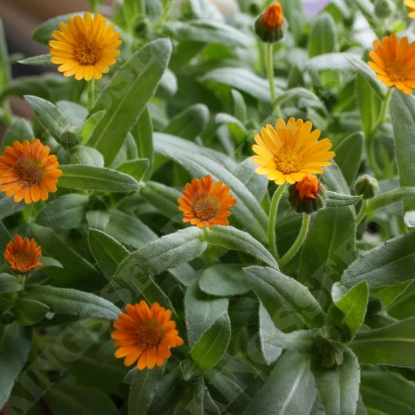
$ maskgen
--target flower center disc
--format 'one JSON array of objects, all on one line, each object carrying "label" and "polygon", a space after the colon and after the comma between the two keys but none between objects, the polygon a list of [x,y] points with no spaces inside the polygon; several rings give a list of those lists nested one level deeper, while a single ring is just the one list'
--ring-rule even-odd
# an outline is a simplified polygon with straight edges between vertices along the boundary
[{"label": "flower center disc", "polygon": [[18,173],[20,180],[28,183],[31,185],[37,184],[41,182],[43,175],[43,171],[40,167],[39,168],[33,160],[25,159],[18,168]]},{"label": "flower center disc", "polygon": [[75,60],[79,62],[82,65],[95,65],[101,58],[101,51],[97,44],[93,40],[87,39],[83,39],[80,43],[75,49],[74,56]]},{"label": "flower center disc", "polygon": [[392,62],[394,63],[390,63],[386,68],[386,71],[391,81],[403,81],[407,79],[408,72],[406,67],[400,63],[396,62]]},{"label": "flower center disc", "polygon": [[164,336],[164,332],[162,328],[155,324],[154,322],[150,321],[150,322],[141,326],[138,330],[139,343],[143,346],[145,350],[156,347],[159,345]]},{"label": "flower center disc", "polygon": [[285,174],[289,174],[291,173],[300,171],[303,165],[301,155],[289,152],[286,153],[282,151],[277,155],[275,160],[276,166],[278,170]]},{"label": "flower center disc", "polygon": [[197,199],[193,206],[193,210],[196,217],[201,220],[208,220],[214,217],[218,210],[218,200],[213,197],[202,197]]}]

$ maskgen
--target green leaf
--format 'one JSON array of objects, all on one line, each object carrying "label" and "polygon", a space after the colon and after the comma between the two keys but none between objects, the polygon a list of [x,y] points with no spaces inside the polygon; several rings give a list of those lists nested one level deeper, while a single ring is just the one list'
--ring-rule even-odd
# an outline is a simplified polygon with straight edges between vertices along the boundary
[{"label": "green leaf", "polygon": [[174,117],[162,132],[184,138],[188,140],[194,140],[205,128],[209,119],[209,111],[205,104],[196,104],[187,108],[182,112]]},{"label": "green leaf", "polygon": [[342,172],[345,179],[349,187],[352,186],[356,178],[361,161],[363,152],[364,138],[362,132],[355,132],[344,138],[341,142],[336,148],[336,162]]},{"label": "green leaf", "polygon": [[282,349],[295,351],[301,353],[312,355],[314,355],[318,353],[316,342],[317,329],[299,330],[288,333],[285,333],[277,329],[273,333],[267,340],[268,344]]},{"label": "green leaf", "polygon": [[103,232],[108,224],[110,217],[110,213],[106,211],[98,210],[90,210],[86,213],[86,217],[89,228],[100,230]]},{"label": "green leaf", "polygon": [[200,278],[199,285],[200,289],[207,294],[215,296],[222,296],[224,297],[244,294],[250,291],[250,287],[245,283],[244,273],[240,264],[216,264],[204,270]]},{"label": "green leaf", "polygon": [[155,275],[169,269],[190,261],[196,258],[204,252],[207,246],[206,242],[201,240],[202,230],[195,227],[190,227],[162,237],[147,244],[131,254],[120,264],[114,277],[123,279],[127,281],[134,279],[145,279],[149,276]]},{"label": "green leaf", "polygon": [[45,205],[39,212],[36,218],[35,223],[43,226],[47,226],[56,229],[71,229],[81,227],[85,221],[85,213],[89,199],[88,196],[74,193],[71,193],[54,200]]},{"label": "green leaf", "polygon": [[94,294],[72,289],[55,287],[42,285],[30,285],[25,288],[22,298],[38,301],[48,306],[51,312],[58,314],[71,315],[75,315],[82,319],[89,318],[101,318],[107,320],[116,320],[120,311],[114,304]]},{"label": "green leaf", "polygon": [[158,385],[163,374],[164,368],[156,366],[154,369],[135,370],[135,374],[133,382],[130,388],[128,404],[128,415],[142,415],[146,414],[155,394]]},{"label": "green leaf", "polygon": [[[395,151],[395,155],[399,176],[399,181],[401,186],[415,186],[415,168],[413,162],[415,155],[415,151],[411,145],[413,138],[413,131],[415,127],[415,99],[412,95],[404,94],[398,90],[394,90],[391,97],[390,108],[392,122],[394,135]],[[404,203],[405,210],[411,209],[415,209],[415,203],[411,200]]]},{"label": "green leaf", "polygon": [[111,279],[115,273],[118,266],[129,254],[128,250],[124,246],[107,234],[99,230],[93,229],[89,229],[88,238],[89,245],[98,265],[107,279]]},{"label": "green leaf", "polygon": [[369,287],[376,287],[395,284],[412,279],[413,275],[408,270],[414,266],[415,260],[415,253],[413,248],[415,243],[415,233],[408,233],[392,239],[384,244],[370,251],[353,262],[345,272],[342,277],[342,284],[347,287],[351,287],[363,280],[367,280]]},{"label": "green leaf", "polygon": [[296,331],[304,326],[309,327],[320,327],[324,324],[325,314],[315,299],[307,288],[294,279],[286,276],[277,270],[265,267],[252,266],[244,269],[248,283],[257,295],[271,316],[277,328],[283,331],[292,331],[294,323]]},{"label": "green leaf", "polygon": [[330,191],[333,191],[342,194],[350,194],[350,189],[340,169],[337,165],[335,161],[332,161],[332,165],[325,168],[324,174],[320,177],[322,181]]},{"label": "green leaf", "polygon": [[365,317],[369,296],[369,289],[367,281],[363,280],[351,289],[341,298],[333,303],[328,310],[325,324],[337,328],[342,335],[342,340],[345,342],[350,342],[363,322]]},{"label": "green leaf", "polygon": [[227,248],[232,249],[246,253],[264,262],[268,265],[278,270],[278,264],[266,248],[250,235],[249,234],[231,226],[225,226],[216,225],[209,229],[204,236],[205,240],[211,244],[216,245],[223,246]]},{"label": "green leaf", "polygon": [[0,220],[1,220],[9,216],[22,210],[26,207],[26,205],[24,201],[18,202],[19,203],[14,202],[14,197],[6,197],[4,192],[0,192]]},{"label": "green leaf", "polygon": [[139,187],[139,183],[132,177],[126,174],[111,169],[85,165],[61,165],[60,168],[64,174],[59,178],[58,185],[59,187],[112,192],[129,192],[135,190]]},{"label": "green leaf", "polygon": [[81,130],[81,136],[82,138],[80,144],[85,144],[88,140],[92,134],[93,130],[100,120],[105,113],[105,110],[100,111],[96,112],[86,119],[86,120]]},{"label": "green leaf", "polygon": [[359,397],[360,367],[356,357],[348,348],[344,353],[344,358],[343,363],[339,366],[336,365],[331,368],[326,368],[318,364],[314,364],[311,368],[314,376],[319,394],[325,410],[325,415],[356,415],[357,403]]},{"label": "green leaf", "polygon": [[415,196],[415,187],[401,187],[385,192],[381,193],[372,199],[367,200],[367,205],[366,212],[369,213],[375,211],[380,208],[401,201],[403,202],[413,200]]},{"label": "green leaf", "polygon": [[299,274],[298,280],[309,288],[315,295],[322,307],[327,307],[331,301],[331,295],[330,293],[332,284],[339,281],[344,269],[354,260],[356,255],[355,238],[355,228],[354,215],[349,207],[342,208],[319,210],[314,218],[302,250]]},{"label": "green leaf", "polygon": [[338,45],[337,32],[334,20],[332,16],[328,13],[324,12],[317,16],[312,25],[308,40],[308,51],[310,58],[317,56],[322,54],[329,53],[336,51]]},{"label": "green leaf", "polygon": [[95,149],[84,145],[80,145],[78,146],[74,146],[71,150],[72,160],[74,164],[87,165],[98,167],[104,167],[104,160],[102,154]]},{"label": "green leaf", "polygon": [[256,198],[260,202],[262,201],[267,193],[268,185],[269,181],[267,177],[263,175],[260,175],[255,172],[256,166],[252,163],[252,158],[247,158],[242,162],[233,170],[233,174],[241,181]]},{"label": "green leaf", "polygon": [[2,407],[6,404],[16,380],[25,363],[32,345],[31,336],[31,329],[20,326],[16,322],[3,327],[0,336],[0,365],[1,369],[0,384],[0,407]]},{"label": "green leaf", "polygon": [[8,61],[9,57],[8,50],[5,33],[3,24],[0,18],[0,63],[1,61],[0,68],[0,90],[4,88],[10,81],[12,77],[11,70],[11,66]]},{"label": "green leaf", "polygon": [[37,42],[47,45],[49,41],[54,39],[52,35],[52,31],[59,29],[59,24],[62,22],[67,24],[69,17],[74,17],[79,13],[71,13],[69,14],[61,15],[54,18],[48,20],[37,27],[32,36],[32,39]]},{"label": "green leaf", "polygon": [[129,160],[116,167],[115,169],[120,172],[129,175],[135,179],[135,180],[140,181],[144,175],[147,169],[148,169],[149,163],[148,159],[132,159],[134,160]]},{"label": "green leaf", "polygon": [[130,59],[115,72],[110,82],[98,99],[92,113],[104,110],[106,111],[96,125],[88,142],[89,145],[95,148],[103,154],[107,166],[111,164],[121,147],[125,137],[131,129],[149,101],[152,97],[169,61],[171,52],[171,42],[167,39],[158,39],[148,43],[132,55]]},{"label": "green leaf", "polygon": [[[389,304],[382,297],[382,302],[390,316],[400,320],[411,317],[415,317],[415,311],[413,306],[415,298],[415,279],[408,283],[410,284],[406,284],[404,290],[397,295]],[[403,289],[403,284],[396,285],[390,286],[388,288],[398,287]],[[376,294],[379,295],[379,293]]]},{"label": "green leaf", "polygon": [[413,381],[409,381],[399,374],[381,370],[363,370],[361,375],[362,381],[361,388],[361,392],[366,406],[382,411],[388,414],[399,415],[415,415],[415,385]]},{"label": "green leaf", "polygon": [[194,344],[190,352],[192,359],[203,369],[208,369],[215,366],[226,350],[231,336],[231,329],[230,320],[228,314],[224,311],[202,335],[198,341]]},{"label": "green leaf", "polygon": [[27,58],[18,61],[18,63],[26,65],[45,66],[54,65],[51,61],[52,55],[50,54],[42,54],[44,55],[40,55]]},{"label": "green leaf", "polygon": [[351,348],[358,358],[360,363],[378,364],[382,364],[415,368],[415,318],[410,318],[378,329],[359,331],[350,345]]},{"label": "green leaf", "polygon": [[325,202],[325,207],[330,208],[336,208],[350,206],[355,204],[361,200],[363,196],[359,195],[360,196],[355,196],[345,195],[330,191],[326,191],[326,194],[327,198]]},{"label": "green leaf", "polygon": [[309,356],[287,351],[278,360],[274,368],[263,387],[260,390],[253,398],[243,413],[243,415],[269,415],[271,407],[273,413],[280,415],[309,415],[312,403],[316,397],[317,391],[314,384],[314,378],[310,370]]},{"label": "green leaf", "polygon": [[186,152],[181,152],[167,151],[168,155],[187,169],[193,177],[201,177],[210,174],[215,181],[221,180],[224,184],[229,186],[233,195],[238,201],[232,208],[232,213],[241,225],[256,239],[262,243],[267,243],[267,216],[258,202],[249,190],[230,172],[221,165],[210,159],[199,154],[195,159],[194,154]]},{"label": "green leaf", "polygon": [[16,141],[22,142],[25,140],[32,142],[35,137],[30,124],[26,120],[22,119],[18,119],[12,123],[8,128],[5,134],[1,143],[1,149],[3,149],[7,146],[12,146],[13,142]]},{"label": "green leaf", "polygon": [[276,328],[268,312],[262,303],[260,303],[259,316],[259,330],[260,342],[262,354],[267,364],[269,365],[279,358],[282,352],[282,348],[274,345],[267,341],[278,331]]},{"label": "green leaf", "polygon": [[32,325],[38,322],[46,315],[49,310],[49,307],[41,302],[32,299],[26,298],[19,298],[14,304],[11,311],[15,314],[18,323],[23,326],[27,326]]},{"label": "green leaf", "polygon": [[197,278],[191,281],[186,291],[185,298],[185,309],[188,343],[190,347],[194,346],[202,336],[213,324],[228,308],[229,300],[226,298],[213,298],[208,296],[199,289]]},{"label": "green leaf", "polygon": [[0,276],[0,294],[19,291],[23,289],[23,288],[22,284],[18,282],[17,278],[11,275],[5,273],[1,273]]}]

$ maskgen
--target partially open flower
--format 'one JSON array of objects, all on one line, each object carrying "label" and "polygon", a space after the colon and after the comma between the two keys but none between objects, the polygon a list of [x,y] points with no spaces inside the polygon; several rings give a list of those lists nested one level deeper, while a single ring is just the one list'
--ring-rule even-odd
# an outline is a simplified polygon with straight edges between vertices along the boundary
[{"label": "partially open flower", "polygon": [[212,176],[208,175],[199,180],[195,178],[190,183],[186,184],[185,189],[182,193],[184,198],[178,198],[179,209],[184,212],[183,222],[188,222],[201,228],[205,226],[209,228],[215,224],[227,226],[230,222],[226,219],[231,215],[229,208],[236,204],[237,200],[229,193],[230,187],[224,184],[220,181],[213,183]]},{"label": "partially open flower", "polygon": [[309,214],[318,210],[324,207],[326,197],[325,188],[314,175],[306,175],[301,181],[291,185],[288,189],[289,192],[288,199],[294,210],[300,213],[303,212]]},{"label": "partially open flower", "polygon": [[137,361],[137,368],[142,371],[144,368],[153,369],[155,365],[159,366],[163,366],[165,359],[171,356],[170,348],[183,345],[183,341],[175,327],[176,323],[170,319],[172,314],[171,310],[167,310],[161,306],[155,301],[150,308],[146,302],[142,300],[139,304],[128,304],[126,307],[126,313],[119,313],[119,319],[112,324],[117,329],[110,334],[114,341],[115,345],[118,349],[115,353],[115,357],[120,358],[125,358],[124,362],[125,366],[129,366],[133,364]]},{"label": "partially open flower", "polygon": [[259,38],[265,42],[272,43],[279,40],[283,37],[284,33],[284,17],[281,4],[279,2],[275,2],[267,8],[267,10],[258,17],[255,22],[255,31]]},{"label": "partially open flower", "polygon": [[18,273],[25,274],[34,269],[43,266],[39,261],[41,254],[41,248],[32,237],[30,241],[26,236],[23,240],[20,235],[16,234],[14,240],[9,242],[6,246],[4,256],[10,267],[14,271]]}]

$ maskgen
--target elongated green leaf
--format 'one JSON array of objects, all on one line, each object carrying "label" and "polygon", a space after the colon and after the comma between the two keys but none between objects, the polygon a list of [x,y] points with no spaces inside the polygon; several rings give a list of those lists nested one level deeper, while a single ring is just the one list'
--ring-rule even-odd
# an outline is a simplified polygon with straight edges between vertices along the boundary
[{"label": "elongated green leaf", "polygon": [[350,206],[354,204],[355,204],[362,199],[362,196],[355,196],[345,195],[330,191],[326,191],[326,194],[327,198],[325,202],[325,206],[328,208],[334,208]]},{"label": "elongated green leaf", "polygon": [[92,113],[104,110],[106,111],[96,125],[88,142],[89,145],[95,148],[103,154],[107,166],[111,164],[119,150],[126,136],[153,95],[170,59],[171,49],[171,42],[167,39],[158,39],[148,43],[131,56],[129,60],[115,72],[109,84],[98,99]]},{"label": "elongated green leaf", "polygon": [[312,223],[304,245],[302,252],[299,275],[299,281],[309,287],[311,291],[315,292],[315,295],[322,307],[327,307],[331,301],[330,291],[333,283],[339,281],[344,270],[355,258],[355,228],[354,215],[349,207],[342,208],[319,210],[316,215]]},{"label": "elongated green leaf", "polygon": [[70,229],[82,226],[85,220],[85,213],[89,199],[88,196],[74,193],[62,196],[48,203],[38,214],[34,223],[44,226],[48,226],[55,229]]},{"label": "elongated green leaf", "polygon": [[310,58],[319,55],[327,53],[331,53],[335,51],[337,47],[337,32],[334,20],[330,14],[326,13],[322,13],[314,20],[309,37],[308,50]]},{"label": "elongated green leaf", "polygon": [[245,185],[256,198],[260,202],[263,200],[267,192],[268,186],[268,178],[263,175],[259,175],[254,171],[257,167],[252,163],[252,158],[248,158],[242,162],[233,170],[233,174]]},{"label": "elongated green leaf", "polygon": [[232,213],[241,225],[255,238],[262,243],[267,243],[267,239],[266,235],[267,229],[267,216],[252,193],[231,173],[222,166],[206,157],[199,154],[196,159],[193,154],[185,152],[179,152],[167,151],[168,155],[188,170],[193,177],[202,177],[208,174],[212,175],[215,181],[220,180],[226,185],[230,186],[231,191],[238,201],[232,208]]},{"label": "elongated green leaf", "polygon": [[1,61],[0,68],[0,89],[3,89],[9,82],[12,76],[11,73],[11,67],[8,62],[8,50],[5,33],[2,21],[0,20],[0,63]]},{"label": "elongated green leaf", "polygon": [[31,142],[35,138],[32,129],[30,125],[26,120],[22,119],[18,119],[12,123],[8,128],[2,140],[0,148],[3,149],[7,146],[12,146],[13,142],[16,141],[23,142],[21,141],[27,140]]},{"label": "elongated green leaf", "polygon": [[61,15],[54,18],[48,20],[37,27],[32,36],[33,40],[39,43],[43,43],[43,44],[47,45],[49,41],[54,39],[52,35],[53,30],[57,30],[59,28],[59,24],[63,21],[66,25],[69,17],[74,17],[78,13],[71,13],[69,14]]},{"label": "elongated green leaf", "polygon": [[267,339],[267,343],[274,346],[283,349],[290,350],[311,355],[317,354],[318,350],[316,346],[316,337],[317,331],[316,329],[300,330],[294,331],[290,333],[285,333],[276,329],[272,335]]},{"label": "elongated green leaf", "polygon": [[224,226],[213,226],[206,235],[204,235],[205,240],[211,244],[223,246],[227,248],[237,250],[251,255],[261,260],[273,268],[278,269],[278,264],[266,248],[250,235],[249,234],[231,226],[222,227]]},{"label": "elongated green leaf", "polygon": [[123,163],[122,164],[117,166],[116,169],[118,171],[129,175],[138,181],[140,181],[148,168],[150,162],[146,159],[133,159],[135,160],[130,160]]},{"label": "elongated green leaf", "polygon": [[203,369],[208,369],[215,366],[227,348],[231,334],[231,326],[229,317],[227,313],[222,313],[206,331],[202,335],[198,341],[193,346],[190,352],[192,359]]},{"label": "elongated green leaf", "polygon": [[61,165],[60,168],[64,174],[59,179],[58,186],[68,188],[75,188],[79,189],[103,191],[116,192],[127,192],[135,190],[139,187],[139,183],[131,176],[111,169],[85,165]]},{"label": "elongated green leaf", "polygon": [[372,199],[367,201],[367,206],[366,210],[368,213],[376,210],[379,208],[401,201],[403,202],[415,199],[415,187],[404,186],[385,192],[381,193]]},{"label": "elongated green leaf", "polygon": [[14,304],[11,311],[17,317],[17,321],[21,326],[26,326],[32,325],[40,321],[47,313],[50,309],[49,307],[41,302],[32,299],[24,298],[19,298]]},{"label": "elongated green leaf", "polygon": [[[304,326],[309,327],[322,327],[325,318],[325,314],[315,299],[307,288],[294,279],[286,276],[278,271],[270,268],[264,267],[253,266],[244,269],[248,283],[258,296],[273,319],[274,323],[280,330],[287,331],[287,329],[292,328],[292,324],[299,324],[294,329],[298,330]],[[283,314],[282,320],[276,320]]]},{"label": "elongated green leaf", "polygon": [[357,356],[360,363],[383,364],[415,368],[415,318],[410,318],[378,329],[368,330],[358,332],[355,338],[350,345],[353,351]]},{"label": "elongated green leaf", "polygon": [[14,197],[6,197],[4,192],[0,192],[0,220],[1,220],[13,214],[22,210],[26,207],[26,204],[22,201],[18,203],[14,202]]},{"label": "elongated green leaf", "polygon": [[11,292],[19,291],[23,289],[23,285],[18,282],[17,278],[11,275],[5,273],[1,273],[0,276],[0,294]]},{"label": "elongated green leaf", "polygon": [[317,364],[312,365],[312,371],[315,378],[318,391],[325,410],[326,415],[356,415],[357,402],[359,397],[360,369],[356,356],[347,348],[344,353],[344,359],[342,365],[333,367],[328,369]]},{"label": "elongated green leaf", "polygon": [[142,415],[146,414],[154,396],[158,384],[163,374],[164,368],[157,366],[153,369],[136,370],[133,382],[130,388],[128,406],[128,415]]},{"label": "elongated green leaf", "polygon": [[104,160],[102,154],[95,149],[91,147],[84,145],[74,146],[71,150],[73,163],[73,164],[88,165],[98,167],[104,167]]},{"label": "elongated green leaf", "polygon": [[42,54],[44,55],[40,55],[27,58],[18,61],[18,63],[26,65],[33,65],[37,66],[37,65],[41,66],[54,65],[51,61],[52,55],[50,54]]},{"label": "elongated green leaf", "polygon": [[350,288],[362,280],[367,280],[369,287],[376,287],[395,284],[412,279],[413,275],[407,271],[415,265],[415,252],[413,248],[415,243],[415,233],[409,233],[390,240],[385,244],[370,251],[352,263],[342,276],[342,284]]},{"label": "elongated green leaf", "polygon": [[198,228],[191,227],[176,232],[149,243],[131,254],[121,263],[114,277],[126,280],[147,278],[150,275],[155,275],[169,269],[190,261],[203,253],[207,246],[206,242],[201,240],[202,230]]},{"label": "elongated green leaf", "polygon": [[333,303],[330,307],[327,314],[326,323],[327,325],[336,327],[342,335],[342,339],[345,343],[351,341],[357,331],[363,322],[366,312],[369,296],[369,289],[367,281],[363,280],[351,289],[341,298]]},{"label": "elongated green leaf", "polygon": [[120,310],[114,304],[94,294],[66,288],[59,288],[50,286],[30,285],[25,288],[22,298],[38,301],[50,307],[51,311],[58,314],[76,315],[80,318],[100,318],[108,320],[116,320]]},{"label": "elongated green leaf", "polygon": [[[415,99],[412,95],[405,94],[395,89],[392,94],[390,105],[392,122],[394,134],[395,150],[395,154],[399,176],[399,181],[401,186],[415,186],[415,169],[413,161],[415,156],[415,151],[412,145],[413,136],[412,132],[415,127]],[[411,209],[415,209],[415,202],[408,201],[404,203],[405,210]]]},{"label": "elongated green leaf", "polygon": [[235,295],[240,295],[250,291],[250,287],[246,283],[244,276],[244,273],[240,264],[217,264],[204,270],[200,278],[199,285],[200,289],[207,294],[218,296],[223,296],[225,297]]},{"label": "elongated green leaf", "polygon": [[268,365],[274,362],[280,356],[282,352],[282,348],[274,345],[267,341],[279,330],[275,326],[268,312],[261,302],[260,304],[259,315],[259,333],[262,353],[265,360]]},{"label": "elongated green leaf", "polygon": [[31,336],[31,330],[21,326],[16,323],[12,323],[3,328],[0,338],[0,364],[1,368],[0,385],[0,407],[3,407],[6,403],[12,390],[14,383],[23,367],[25,363],[32,345]]},{"label": "elongated green leaf", "polygon": [[229,302],[228,298],[213,298],[208,296],[199,289],[198,280],[195,278],[189,285],[186,291],[185,298],[185,310],[187,330],[188,342],[191,347],[193,347],[201,337],[204,332],[209,329],[218,318],[227,310]]},{"label": "elongated green leaf", "polygon": [[269,376],[265,384],[252,400],[243,413],[243,415],[269,415],[271,407],[273,413],[280,415],[309,415],[312,403],[316,397],[317,391],[315,387],[313,375],[311,374],[309,357],[298,353],[287,351],[277,362],[275,367]]},{"label": "elongated green leaf", "polygon": [[415,385],[413,381],[409,381],[399,374],[386,371],[370,370],[364,370],[361,375],[362,381],[361,390],[364,401],[367,406],[389,414],[398,415],[415,415]]}]

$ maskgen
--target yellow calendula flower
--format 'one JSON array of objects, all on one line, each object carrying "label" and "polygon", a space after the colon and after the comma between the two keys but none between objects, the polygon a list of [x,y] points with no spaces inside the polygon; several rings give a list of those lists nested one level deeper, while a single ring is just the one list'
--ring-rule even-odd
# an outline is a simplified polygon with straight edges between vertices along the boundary
[{"label": "yellow calendula flower", "polygon": [[376,73],[376,77],[389,87],[393,86],[399,89],[406,94],[410,94],[415,86],[415,42],[409,43],[407,36],[399,40],[395,34],[383,37],[381,43],[378,39],[373,42],[373,46],[374,50],[369,53],[371,60],[367,63]]},{"label": "yellow calendula flower", "polygon": [[408,7],[408,14],[410,18],[415,18],[415,0],[404,0],[404,5]]},{"label": "yellow calendula flower", "polygon": [[237,203],[237,200],[233,198],[229,191],[229,186],[225,185],[220,181],[214,183],[211,176],[207,175],[199,180],[195,178],[190,183],[186,184],[185,189],[182,193],[183,197],[178,199],[179,204],[179,208],[184,214],[183,222],[188,222],[201,228],[206,227],[210,228],[214,224],[227,226],[229,222],[227,218],[232,214],[228,209]]},{"label": "yellow calendula flower", "polygon": [[323,167],[333,164],[328,160],[335,156],[334,152],[330,150],[332,145],[329,139],[325,138],[318,141],[321,131],[317,130],[312,131],[312,123],[309,121],[297,120],[290,118],[287,123],[282,119],[277,119],[276,128],[269,124],[265,127],[260,129],[260,133],[255,136],[256,143],[253,147],[253,150],[257,155],[252,158],[253,163],[260,167],[255,172],[262,175],[267,175],[269,180],[273,180],[278,186],[285,183],[292,184],[301,181],[307,174],[319,174],[324,172]]},{"label": "yellow calendula flower", "polygon": [[74,18],[68,18],[68,24],[62,23],[59,24],[60,31],[56,30],[51,33],[55,39],[49,42],[50,52],[52,55],[51,62],[60,65],[58,71],[63,72],[64,76],[68,77],[74,75],[77,80],[85,79],[87,81],[93,79],[100,79],[103,73],[107,73],[110,66],[116,62],[116,57],[121,53],[117,48],[123,43],[119,40],[120,32],[114,32],[114,24],[107,25],[107,20],[98,13],[92,17],[90,13],[85,13],[83,18],[79,14]]},{"label": "yellow calendula flower", "polygon": [[176,323],[171,320],[172,311],[162,307],[156,302],[152,304],[150,308],[146,302],[142,300],[137,304],[128,304],[126,307],[126,313],[119,313],[119,319],[112,324],[117,329],[110,334],[113,339],[116,347],[115,357],[120,358],[125,358],[124,362],[125,366],[129,366],[137,362],[136,365],[139,370],[143,370],[145,368],[152,369],[156,366],[163,366],[165,359],[171,356],[170,348],[183,345],[183,340],[176,329]]},{"label": "yellow calendula flower", "polygon": [[20,235],[16,234],[14,240],[9,242],[6,246],[4,257],[12,270],[21,274],[25,274],[34,269],[43,266],[39,261],[41,254],[41,249],[33,238],[30,241],[26,236],[23,240]]}]

